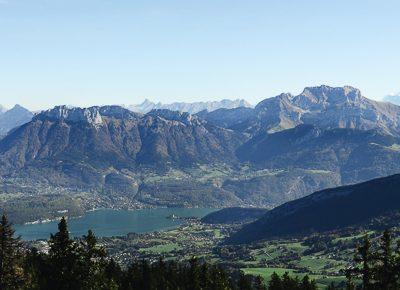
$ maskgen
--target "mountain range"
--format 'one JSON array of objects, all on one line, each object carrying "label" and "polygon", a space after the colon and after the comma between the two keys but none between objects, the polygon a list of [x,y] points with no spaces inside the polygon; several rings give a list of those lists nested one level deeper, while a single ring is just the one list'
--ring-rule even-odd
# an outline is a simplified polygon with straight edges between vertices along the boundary
[{"label": "mountain range", "polygon": [[252,107],[246,100],[240,99],[232,100],[224,99],[220,101],[198,102],[189,103],[181,102],[176,102],[169,104],[156,103],[149,101],[147,98],[143,103],[136,105],[131,105],[127,108],[135,112],[143,113],[147,113],[152,110],[159,109],[165,109],[175,111],[187,112],[191,114],[194,114],[204,110],[210,112],[221,108],[230,109],[241,107]]},{"label": "mountain range", "polygon": [[[325,86],[307,88],[298,96],[284,94],[262,101],[254,108],[242,107],[230,109],[223,108],[211,112],[204,110],[195,114],[165,109],[154,109],[144,114],[118,106],[79,108],[60,106],[37,114],[28,122],[10,131],[8,135],[0,140],[0,190],[12,198],[22,199],[26,202],[38,202],[40,195],[47,194],[49,198],[55,194],[67,196],[65,200],[73,200],[87,208],[99,207],[174,206],[247,206],[272,208],[322,189],[360,182],[400,172],[400,107],[392,104],[373,101],[362,96],[359,90],[351,87],[334,88]],[[42,202],[37,206],[47,206]]]},{"label": "mountain range", "polygon": [[162,110],[154,110],[147,114],[139,114],[117,106],[92,107],[84,109],[59,106],[36,115],[32,121],[16,129],[0,142],[0,152],[1,172],[46,166],[61,173],[65,169],[75,177],[74,169],[80,171],[85,170],[94,174],[95,169],[127,169],[134,170],[141,166],[164,166],[168,164],[172,166],[186,166],[197,162],[206,163],[221,159],[228,161],[234,159],[234,150],[242,141],[242,134],[211,125],[195,116],[185,113]]},{"label": "mountain range", "polygon": [[399,136],[400,132],[400,107],[390,103],[380,102],[374,101],[364,97],[358,89],[348,86],[335,88],[327,86],[305,88],[301,94],[294,96],[288,93],[284,93],[272,98],[265,99],[256,105],[254,109],[246,110],[244,115],[241,108],[228,110],[220,110],[206,114],[202,114],[202,117],[212,123],[223,127],[225,123],[227,128],[255,134],[264,132],[271,133],[289,129],[301,124],[307,124],[316,125],[324,129],[339,128],[344,128],[366,130],[377,129],[383,133]]},{"label": "mountain range", "polygon": [[[23,191],[36,192],[37,194],[66,192],[73,193],[91,192],[85,199],[96,200],[95,204],[88,202],[88,207],[99,206],[99,202],[104,206],[128,206],[143,201],[150,203],[148,195],[150,190],[152,197],[151,202],[158,204],[190,202],[188,194],[177,200],[177,190],[184,193],[184,185],[172,186],[164,199],[154,196],[160,193],[159,187],[152,188],[153,182],[149,176],[149,171],[161,176],[171,168],[185,168],[195,164],[207,164],[222,160],[229,162],[235,162],[234,150],[242,143],[243,134],[211,125],[197,117],[186,113],[163,110],[154,110],[144,115],[116,106],[93,107],[84,109],[59,106],[36,115],[31,121],[14,130],[0,141],[0,187],[3,192],[19,193]],[[218,205],[238,203],[238,199],[228,192],[221,197],[222,189],[207,185],[200,184],[191,188],[193,196],[195,191],[200,189],[204,192],[205,202],[214,203]],[[188,183],[192,186],[197,184]]]},{"label": "mountain range", "polygon": [[0,137],[6,135],[10,130],[28,122],[32,119],[33,115],[33,113],[19,105],[15,105],[12,109],[8,110],[1,106],[0,107]]},{"label": "mountain range", "polygon": [[377,179],[358,184],[323,190],[297,200],[291,201],[268,212],[262,217],[256,221],[247,225],[228,239],[227,243],[247,243],[265,239],[271,239],[291,236],[308,235],[313,233],[345,228],[345,227],[367,223],[372,219],[393,213],[393,211],[398,211],[400,204],[400,195],[398,191],[400,184],[400,175],[395,175]]}]

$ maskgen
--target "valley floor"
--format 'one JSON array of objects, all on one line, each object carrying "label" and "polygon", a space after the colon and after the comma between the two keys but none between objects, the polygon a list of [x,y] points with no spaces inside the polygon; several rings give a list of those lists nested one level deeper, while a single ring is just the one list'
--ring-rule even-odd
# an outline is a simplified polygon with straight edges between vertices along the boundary
[{"label": "valley floor", "polygon": [[[329,233],[298,239],[285,239],[268,241],[250,245],[230,246],[221,244],[224,238],[238,229],[239,225],[214,225],[204,224],[197,221],[189,221],[175,230],[142,234],[132,234],[122,237],[103,238],[99,241],[104,245],[111,256],[123,265],[127,265],[133,260],[138,260],[143,258],[156,261],[162,256],[167,260],[187,260],[194,256],[209,262],[221,264],[227,267],[241,269],[244,273],[263,277],[267,283],[273,271],[279,274],[287,272],[300,278],[306,274],[315,279],[320,287],[326,286],[333,282],[345,282],[344,270],[351,265],[356,244],[363,239],[363,233],[358,231],[352,232]],[[374,236],[374,232],[369,233]]]}]

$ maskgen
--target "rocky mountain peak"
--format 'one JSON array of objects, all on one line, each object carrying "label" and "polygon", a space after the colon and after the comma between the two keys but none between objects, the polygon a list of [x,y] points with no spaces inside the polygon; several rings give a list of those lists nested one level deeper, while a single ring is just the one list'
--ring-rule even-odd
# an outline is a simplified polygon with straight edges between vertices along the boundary
[{"label": "rocky mountain peak", "polygon": [[271,108],[271,107],[280,106],[280,104],[285,103],[289,103],[292,101],[293,97],[293,95],[289,93],[281,93],[281,94],[275,97],[269,98],[266,99],[257,104],[255,108],[258,111]]},{"label": "rocky mountain peak", "polygon": [[324,85],[314,87],[306,87],[301,94],[297,96],[293,99],[293,103],[305,109],[309,109],[315,106],[325,106],[329,104],[354,103],[359,103],[363,98],[359,90],[350,86],[338,87],[332,87]]},{"label": "rocky mountain peak", "polygon": [[60,106],[57,106],[51,109],[42,112],[35,116],[35,119],[39,119],[62,120],[68,122],[85,122],[94,125],[99,125],[103,124],[104,117],[118,119],[133,119],[140,116],[140,114],[132,112],[131,111],[120,106],[112,105],[114,106],[95,106],[87,108],[72,107],[64,105]]},{"label": "rocky mountain peak", "polygon": [[361,92],[356,88],[350,86],[338,87],[332,87],[325,85],[313,87],[306,87],[301,94],[294,96],[288,93],[284,93],[274,97],[266,99],[257,104],[253,111],[245,112],[251,115],[244,118],[236,118],[236,121],[230,117],[236,114],[240,114],[239,110],[235,108],[232,112],[216,115],[207,114],[209,115],[202,114],[203,118],[213,124],[223,125],[228,123],[230,128],[234,128],[250,134],[256,134],[264,131],[269,132],[276,132],[294,127],[300,124],[316,124],[323,128],[352,128],[364,130],[378,129],[382,132],[390,134],[394,136],[400,136],[400,107],[392,104],[374,101],[362,96]]},{"label": "rocky mountain peak", "polygon": [[141,106],[142,105],[146,105],[155,104],[147,98],[142,102]]},{"label": "rocky mountain peak", "polygon": [[0,137],[1,135],[5,135],[12,129],[18,127],[23,124],[28,122],[32,119],[33,113],[28,110],[25,108],[19,105],[15,105],[12,109],[1,112],[1,107],[0,110]]},{"label": "rocky mountain peak", "polygon": [[30,114],[30,111],[22,106],[18,104],[16,104],[13,108],[8,111],[13,112],[22,112],[20,113],[29,112]]},{"label": "rocky mountain peak", "polygon": [[40,119],[61,120],[69,122],[86,122],[90,124],[99,125],[103,123],[103,121],[98,107],[83,108],[73,107],[63,105],[61,106],[57,106],[51,109],[42,112],[35,116],[35,119]]}]

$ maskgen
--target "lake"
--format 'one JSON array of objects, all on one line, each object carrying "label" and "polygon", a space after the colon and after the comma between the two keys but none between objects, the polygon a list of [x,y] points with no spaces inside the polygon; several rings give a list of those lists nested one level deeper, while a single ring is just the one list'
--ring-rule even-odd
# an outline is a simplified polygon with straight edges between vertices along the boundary
[{"label": "lake", "polygon": [[[72,236],[77,237],[87,234],[87,230],[91,229],[99,237],[120,236],[125,235],[131,232],[142,233],[172,229],[177,227],[186,221],[179,219],[171,219],[167,217],[173,214],[179,217],[196,217],[200,218],[217,209],[210,208],[155,208],[153,209],[144,209],[128,211],[129,210],[118,210],[104,209],[88,212],[83,217],[73,218],[68,220],[69,230]],[[57,230],[58,220],[52,222],[35,224],[19,225],[15,225],[16,234],[21,236],[25,240],[48,239],[51,233],[55,233]]]}]

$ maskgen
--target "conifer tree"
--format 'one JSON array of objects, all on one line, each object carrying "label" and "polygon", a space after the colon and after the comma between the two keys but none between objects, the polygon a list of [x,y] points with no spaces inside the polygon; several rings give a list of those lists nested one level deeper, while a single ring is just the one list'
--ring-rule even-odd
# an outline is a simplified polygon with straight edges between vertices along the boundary
[{"label": "conifer tree", "polygon": [[155,283],[154,282],[154,277],[152,271],[152,269],[148,261],[146,260],[142,260],[142,275],[141,279],[143,287],[143,288],[140,289],[147,290],[153,289]]},{"label": "conifer tree", "polygon": [[79,254],[77,244],[70,238],[67,225],[66,219],[63,217],[58,225],[58,232],[50,237],[49,244],[50,248],[49,253],[49,261],[51,265],[49,279],[49,285],[50,289],[57,289],[61,290],[68,289],[81,289],[82,277],[80,272],[78,269]]},{"label": "conifer tree", "polygon": [[172,261],[171,260],[168,264],[168,265],[166,273],[169,281],[170,289],[178,289],[179,287],[180,281],[183,279],[178,276],[182,275],[182,272],[180,268],[177,263],[178,262]]},{"label": "conifer tree", "polygon": [[334,282],[331,282],[328,286],[327,290],[336,290],[339,289],[335,286]]},{"label": "conifer tree", "polygon": [[0,223],[0,289],[20,289],[23,284],[23,271],[21,265],[21,245],[20,238],[13,236],[15,232],[8,220],[6,216],[3,213]]},{"label": "conifer tree", "polygon": [[122,281],[123,272],[120,266],[111,258],[108,262],[105,268],[105,278],[111,290],[112,289],[117,288],[118,285],[121,285]]},{"label": "conifer tree", "polygon": [[224,290],[231,289],[230,285],[229,280],[224,270],[223,270],[217,266],[213,266],[211,270],[211,279],[212,283],[210,288],[214,290]]},{"label": "conifer tree", "polygon": [[200,283],[201,289],[210,289],[211,281],[209,266],[207,263],[203,263],[200,270]]},{"label": "conifer tree", "polygon": [[189,288],[187,289],[195,290],[199,290],[201,289],[200,282],[200,269],[199,265],[198,260],[196,257],[192,257],[189,262],[188,285]]},{"label": "conifer tree", "polygon": [[171,289],[169,286],[167,275],[167,266],[165,262],[161,256],[158,261],[155,265],[155,271],[154,269],[155,274],[155,278],[156,282],[155,281],[156,287],[155,285],[156,289],[163,290],[167,290]]},{"label": "conifer tree", "polygon": [[346,272],[346,290],[354,290],[355,288],[355,286],[353,280],[353,272],[352,274],[353,270],[351,269],[347,269]]},{"label": "conifer tree", "polygon": [[391,234],[389,230],[385,230],[381,238],[380,243],[380,247],[379,251],[376,255],[379,263],[376,268],[376,279],[379,285],[378,286],[382,289],[397,289],[396,280],[396,272],[394,262],[395,264],[395,258],[393,254],[392,247],[392,241]]},{"label": "conifer tree", "polygon": [[24,261],[24,267],[25,281],[26,285],[29,285],[30,290],[48,289],[47,284],[48,286],[48,280],[49,270],[50,266],[47,260],[47,254],[39,253],[36,248],[32,248],[28,253],[27,251]]},{"label": "conifer tree", "polygon": [[257,276],[255,279],[254,284],[254,289],[257,290],[265,290],[267,289],[264,283],[264,281],[262,277],[261,276]]},{"label": "conifer tree", "polygon": [[307,275],[303,277],[300,288],[303,290],[315,290],[317,289],[315,281],[310,281],[309,276]]},{"label": "conifer tree", "polygon": [[285,272],[283,276],[282,277],[282,288],[283,290],[290,289],[296,289],[299,284],[299,281],[297,277],[294,278],[294,279],[290,277],[288,272]]},{"label": "conifer tree", "polygon": [[362,276],[362,281],[363,289],[370,289],[372,284],[372,280],[373,256],[371,253],[371,243],[369,238],[366,234],[364,238],[364,243],[362,246],[358,246],[357,249],[356,255],[354,260],[357,262],[362,264],[362,268],[360,269],[356,269]]},{"label": "conifer tree", "polygon": [[275,271],[271,276],[271,278],[269,282],[269,285],[268,290],[282,290],[282,281],[278,274]]},{"label": "conifer tree", "polygon": [[107,255],[104,249],[97,244],[97,240],[95,236],[91,230],[89,230],[87,235],[84,236],[79,249],[81,261],[80,262],[80,274],[83,278],[83,287],[86,289],[101,289],[106,283],[104,272],[107,263],[105,259]]},{"label": "conifer tree", "polygon": [[252,290],[251,280],[250,280],[248,276],[247,276],[242,273],[241,272],[238,283],[238,288],[242,290]]},{"label": "conifer tree", "polygon": [[288,290],[286,289],[295,290],[316,290],[317,286],[315,280],[310,280],[309,276],[308,275],[304,276],[302,280],[300,281],[298,277],[296,275],[294,278],[290,276],[288,272],[284,272],[286,273],[282,276],[282,278],[274,272],[271,276],[271,278],[269,282],[269,285],[268,290]]}]

